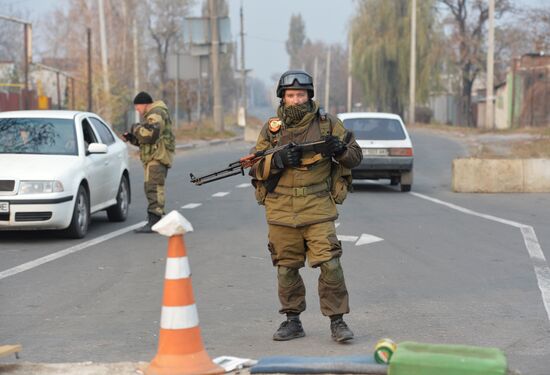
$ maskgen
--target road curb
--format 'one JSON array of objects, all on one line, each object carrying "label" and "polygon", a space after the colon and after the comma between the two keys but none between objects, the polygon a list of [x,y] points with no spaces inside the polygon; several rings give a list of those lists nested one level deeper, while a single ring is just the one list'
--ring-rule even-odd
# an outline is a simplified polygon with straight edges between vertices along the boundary
[{"label": "road curb", "polygon": [[[39,363],[23,362],[4,364],[0,364],[0,374],[21,375],[143,375],[150,362],[127,362],[105,363],[86,362],[64,363]],[[251,375],[248,368],[241,369],[224,373],[227,375],[235,374],[244,375]]]},{"label": "road curb", "polygon": [[148,362],[130,362],[108,363],[81,362],[73,363],[45,363],[17,362],[19,363],[0,364],[0,374],[21,375],[111,375],[130,375],[143,374]]},{"label": "road curb", "polygon": [[234,137],[226,139],[216,139],[204,142],[192,142],[188,143],[176,144],[176,149],[182,150],[189,149],[198,148],[217,145],[239,141],[243,141],[245,137],[241,136],[236,136],[238,137]]}]

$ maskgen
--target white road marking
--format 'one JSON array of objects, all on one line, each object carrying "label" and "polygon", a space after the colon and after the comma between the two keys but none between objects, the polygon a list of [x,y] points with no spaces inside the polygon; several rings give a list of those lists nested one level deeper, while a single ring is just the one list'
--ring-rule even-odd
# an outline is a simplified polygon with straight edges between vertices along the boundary
[{"label": "white road marking", "polygon": [[359,246],[372,243],[383,241],[383,238],[382,238],[369,234],[364,233],[360,235],[362,236],[344,235],[337,235],[337,236],[340,241],[349,242],[355,242],[355,246]]},{"label": "white road marking", "polygon": [[359,237],[357,236],[341,235],[337,235],[337,237],[340,241],[349,242],[353,242],[357,241]]},{"label": "white road marking", "polygon": [[382,241],[385,239],[372,235],[363,233],[360,237],[355,244],[355,246],[359,246],[377,242]]},{"label": "white road marking", "polygon": [[245,183],[241,184],[235,186],[238,188],[247,188],[252,186],[251,183]]},{"label": "white road marking", "polygon": [[227,192],[219,192],[214,194],[213,193],[212,197],[223,197],[231,193]]},{"label": "white road marking", "polygon": [[443,205],[461,212],[475,216],[476,216],[504,224],[520,228],[524,227],[525,225],[520,223],[500,218],[490,215],[480,213],[457,205],[434,198],[421,194],[414,192],[410,192],[410,194],[426,200],[431,201],[435,203]]},{"label": "white road marking", "polygon": [[202,205],[202,203],[191,203],[187,204],[181,207],[181,209],[193,209],[198,207]]},{"label": "white road marking", "polygon": [[41,265],[55,260],[65,256],[85,249],[121,235],[143,226],[147,222],[143,221],[130,226],[129,226],[93,239],[54,253],[48,255],[20,265],[0,272],[0,280],[19,273],[32,269]]},{"label": "white road marking", "polygon": [[543,303],[547,313],[548,318],[550,321],[550,268],[538,241],[534,228],[531,226],[490,215],[484,214],[444,201],[414,192],[409,193],[420,198],[440,204],[464,213],[518,228],[521,230],[524,242],[532,262],[537,280],[538,286],[541,291]]}]

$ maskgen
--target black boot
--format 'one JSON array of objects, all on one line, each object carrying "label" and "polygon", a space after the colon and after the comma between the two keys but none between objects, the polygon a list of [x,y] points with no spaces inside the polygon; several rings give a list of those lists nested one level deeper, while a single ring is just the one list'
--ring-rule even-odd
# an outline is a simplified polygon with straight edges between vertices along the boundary
[{"label": "black boot", "polygon": [[152,226],[158,222],[161,218],[162,217],[152,213],[148,213],[148,222],[143,226],[139,228],[134,230],[135,233],[153,233]]},{"label": "black boot", "polygon": [[305,336],[305,333],[302,326],[299,316],[287,316],[287,320],[281,323],[281,324],[273,336],[273,340],[278,341],[286,341]]},{"label": "black boot", "polygon": [[344,342],[353,339],[354,335],[352,331],[348,327],[341,316],[331,317],[331,324],[330,326],[332,337],[335,341],[340,342]]}]

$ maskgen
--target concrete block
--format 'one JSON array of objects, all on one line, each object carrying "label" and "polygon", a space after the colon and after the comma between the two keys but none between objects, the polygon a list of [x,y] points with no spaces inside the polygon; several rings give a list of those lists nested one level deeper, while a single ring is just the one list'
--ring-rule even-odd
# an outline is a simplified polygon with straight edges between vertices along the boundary
[{"label": "concrete block", "polygon": [[524,192],[550,192],[550,159],[524,159],[523,162],[524,184]]},{"label": "concrete block", "polygon": [[508,192],[521,192],[524,190],[523,163],[522,159],[482,159],[468,158],[466,159],[454,159],[452,165],[452,189],[456,192],[476,192],[485,193]]}]

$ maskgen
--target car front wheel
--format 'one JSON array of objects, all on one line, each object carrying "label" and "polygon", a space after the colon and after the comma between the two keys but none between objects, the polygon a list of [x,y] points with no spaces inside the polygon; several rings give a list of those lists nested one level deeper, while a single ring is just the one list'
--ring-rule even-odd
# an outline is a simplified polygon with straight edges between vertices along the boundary
[{"label": "car front wheel", "polygon": [[77,196],[75,201],[75,205],[73,211],[71,222],[69,226],[65,231],[66,235],[71,238],[83,238],[87,233],[90,220],[89,201],[88,194],[85,188],[81,185],[78,190]]},{"label": "car front wheel", "polygon": [[125,221],[128,215],[129,206],[130,198],[130,191],[129,187],[128,178],[124,175],[123,175],[120,183],[116,199],[117,203],[107,209],[107,216],[110,221],[115,222]]}]

